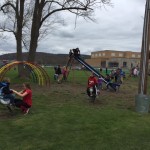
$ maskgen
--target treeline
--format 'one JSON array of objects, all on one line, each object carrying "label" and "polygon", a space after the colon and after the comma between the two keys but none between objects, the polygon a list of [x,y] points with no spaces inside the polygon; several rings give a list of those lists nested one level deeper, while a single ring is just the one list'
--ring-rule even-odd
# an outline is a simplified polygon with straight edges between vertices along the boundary
[{"label": "treeline", "polygon": [[[43,65],[41,64],[46,65],[58,65],[58,64],[62,65],[66,65],[67,62],[69,58],[69,55],[67,54],[54,54],[41,52],[37,52],[36,55],[35,60],[37,63]],[[7,60],[11,61],[12,60],[16,60],[16,53],[11,53],[9,54],[5,54],[0,56],[0,60]],[[27,59],[28,53],[23,53],[23,60],[26,61]],[[80,56],[84,59],[87,59],[91,57],[88,55],[82,55]],[[77,64],[79,63],[75,61],[75,64]]]}]

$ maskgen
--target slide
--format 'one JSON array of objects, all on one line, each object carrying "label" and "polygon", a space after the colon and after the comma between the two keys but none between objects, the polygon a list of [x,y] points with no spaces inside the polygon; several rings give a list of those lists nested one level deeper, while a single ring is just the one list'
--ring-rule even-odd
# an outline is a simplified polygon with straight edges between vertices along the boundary
[{"label": "slide", "polygon": [[99,79],[100,77],[104,79],[102,80],[106,83],[108,82],[106,81],[104,76],[100,74],[97,70],[92,67],[83,60],[79,57],[81,56],[74,56],[75,59],[83,65],[90,71],[94,73]]},{"label": "slide", "polygon": [[79,52],[75,50],[77,49],[73,49],[73,52],[70,52],[69,55],[70,57],[67,64],[67,66],[68,68],[70,64],[71,66],[71,63],[73,59],[73,58],[83,65],[84,66],[90,71],[94,73],[98,78],[102,78],[103,82],[105,82],[105,83],[108,89],[110,87],[113,88],[116,92],[117,89],[115,88],[121,85],[116,83],[111,83],[107,81],[106,81],[105,77],[98,72],[98,71],[88,64],[81,58],[79,53],[77,53]]}]

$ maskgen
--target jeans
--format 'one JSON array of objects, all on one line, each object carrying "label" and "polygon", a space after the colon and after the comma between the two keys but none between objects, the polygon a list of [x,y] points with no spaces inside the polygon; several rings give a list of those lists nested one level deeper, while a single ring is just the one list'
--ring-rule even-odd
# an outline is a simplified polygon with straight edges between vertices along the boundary
[{"label": "jeans", "polygon": [[13,94],[8,94],[6,95],[3,96],[4,101],[5,99],[9,99],[11,104],[15,103],[14,102],[14,98],[15,98]]}]

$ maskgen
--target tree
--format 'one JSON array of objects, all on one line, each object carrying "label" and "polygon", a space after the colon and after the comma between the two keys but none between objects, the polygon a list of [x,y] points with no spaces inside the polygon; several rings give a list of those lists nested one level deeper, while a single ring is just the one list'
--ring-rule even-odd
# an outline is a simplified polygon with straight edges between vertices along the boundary
[{"label": "tree", "polygon": [[58,14],[63,11],[67,11],[67,12],[75,14],[77,16],[82,17],[85,19],[92,19],[91,15],[96,7],[110,4],[110,0],[31,0],[5,0],[2,6],[0,7],[2,12],[7,15],[7,22],[0,26],[1,31],[3,31],[12,32],[15,36],[16,40],[17,54],[17,60],[22,60],[22,43],[24,44],[27,49],[29,49],[29,52],[28,61],[33,62],[35,61],[35,57],[36,51],[38,44],[39,39],[46,33],[47,29],[52,27],[51,24],[59,23],[63,23],[62,22],[61,20],[56,18],[55,15]]},{"label": "tree", "polygon": [[34,62],[35,58],[36,51],[38,44],[38,39],[40,35],[40,31],[42,27],[42,26],[46,21],[47,20],[55,14],[62,11],[67,11],[76,15],[76,16],[80,16],[84,18],[93,19],[90,17],[93,12],[94,12],[95,7],[99,6],[106,5],[110,4],[110,0],[71,0],[36,0],[35,3],[34,7],[34,11],[32,20],[31,35],[30,44],[28,61]]},{"label": "tree", "polygon": [[4,5],[1,6],[1,10],[2,10],[4,14],[7,14],[7,25],[6,22],[2,24],[2,22],[0,27],[1,31],[4,31],[13,33],[16,39],[17,55],[17,60],[22,60],[22,32],[24,17],[24,4],[25,0],[17,0],[14,2],[12,1],[11,3],[9,0],[5,0],[5,1]]},{"label": "tree", "polygon": [[[1,7],[1,11],[5,14],[7,14],[6,20],[5,22],[0,24],[0,31],[3,32],[8,32],[13,33],[14,37],[15,35],[16,42],[17,56],[16,56],[18,61],[22,61],[22,31],[24,24],[25,19],[24,14],[24,8],[25,0],[17,0],[15,1],[5,0],[3,5]],[[19,66],[19,76],[22,76],[23,74],[23,67],[21,66]]]}]

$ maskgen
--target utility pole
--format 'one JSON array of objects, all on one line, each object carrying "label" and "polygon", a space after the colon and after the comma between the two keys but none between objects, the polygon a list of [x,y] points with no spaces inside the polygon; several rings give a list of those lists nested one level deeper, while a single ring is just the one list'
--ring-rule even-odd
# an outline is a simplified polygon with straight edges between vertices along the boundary
[{"label": "utility pole", "polygon": [[145,13],[144,19],[143,32],[142,42],[141,53],[140,70],[140,77],[138,91],[138,95],[136,95],[135,101],[136,107],[136,111],[144,113],[149,111],[149,103],[150,99],[149,98],[146,94],[147,94],[147,87],[148,71],[149,56],[150,40],[150,0],[146,0]]},{"label": "utility pole", "polygon": [[141,55],[140,70],[140,75],[139,88],[138,93],[141,94],[147,94],[147,80],[148,68],[149,52],[150,36],[150,0],[147,0],[145,10],[144,24],[143,29],[143,35],[142,42]]}]

